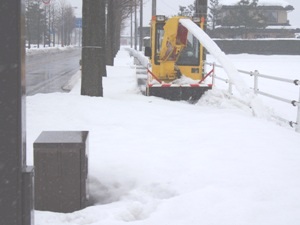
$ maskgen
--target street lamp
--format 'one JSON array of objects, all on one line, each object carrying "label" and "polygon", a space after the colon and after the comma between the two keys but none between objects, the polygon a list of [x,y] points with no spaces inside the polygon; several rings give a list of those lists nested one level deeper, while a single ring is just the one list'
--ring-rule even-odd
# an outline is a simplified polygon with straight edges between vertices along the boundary
[{"label": "street lamp", "polygon": [[76,16],[77,12],[76,14],[76,9],[79,9],[77,8],[79,7],[76,6],[72,7],[74,10],[75,26],[75,39],[74,44],[78,44],[79,47],[80,45],[80,39],[79,30],[81,26],[80,18]]},{"label": "street lamp", "polygon": [[156,14],[156,0],[152,0],[152,16],[155,16]]},{"label": "street lamp", "polygon": [[139,41],[139,51],[142,51],[143,35],[143,0],[140,0],[140,25],[139,38],[140,36]]}]

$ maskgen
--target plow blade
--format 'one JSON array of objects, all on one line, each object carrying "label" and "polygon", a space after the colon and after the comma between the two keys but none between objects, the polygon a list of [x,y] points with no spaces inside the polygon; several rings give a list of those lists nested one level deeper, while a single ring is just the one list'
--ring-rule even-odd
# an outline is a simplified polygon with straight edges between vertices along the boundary
[{"label": "plow blade", "polygon": [[212,87],[208,86],[195,86],[197,87],[191,86],[177,86],[161,87],[151,86],[153,87],[148,87],[147,94],[149,96],[155,96],[174,101],[184,100],[185,101],[189,101],[193,102],[199,100],[204,93]]}]

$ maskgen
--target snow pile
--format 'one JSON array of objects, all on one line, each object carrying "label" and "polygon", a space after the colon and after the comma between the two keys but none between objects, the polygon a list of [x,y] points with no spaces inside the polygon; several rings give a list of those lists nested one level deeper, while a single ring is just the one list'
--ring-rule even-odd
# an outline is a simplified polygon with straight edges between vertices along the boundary
[{"label": "snow pile", "polygon": [[40,48],[29,48],[31,49],[26,48],[26,54],[27,56],[34,55],[42,54],[47,53],[54,53],[52,54],[58,53],[62,51],[69,51],[69,50],[74,48],[78,48],[78,46],[68,46],[62,47],[58,46],[54,47],[43,47],[41,44]]},{"label": "snow pile", "polygon": [[117,55],[114,59],[114,65],[118,65],[119,67],[122,66],[128,67],[129,66],[134,66],[134,58],[130,57],[127,52],[123,51],[119,51],[117,54]]},{"label": "snow pile", "polygon": [[149,58],[143,55],[143,53],[131,48],[126,48],[127,51],[129,51],[131,56],[133,56],[138,59],[138,60],[141,64],[143,67],[148,68],[149,66]]},{"label": "snow pile", "polygon": [[184,75],[180,75],[182,76],[180,78],[173,81],[173,82],[171,83],[180,85],[191,84],[198,84],[200,80],[195,80],[188,77]]},{"label": "snow pile", "polygon": [[[287,2],[289,1],[283,0],[259,0],[258,3],[259,6],[281,6],[285,8],[286,7],[289,5],[291,5]],[[222,5],[235,5],[239,3],[241,1],[239,0],[219,0],[219,4]]]}]

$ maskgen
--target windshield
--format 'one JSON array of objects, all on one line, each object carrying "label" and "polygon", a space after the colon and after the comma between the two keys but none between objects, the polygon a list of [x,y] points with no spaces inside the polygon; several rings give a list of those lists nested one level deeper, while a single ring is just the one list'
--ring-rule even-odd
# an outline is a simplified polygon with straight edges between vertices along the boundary
[{"label": "windshield", "polygon": [[188,33],[186,49],[185,47],[180,54],[179,59],[178,57],[177,65],[189,65],[198,66],[200,62],[199,57],[200,57],[200,53],[199,49],[200,45],[199,41],[189,32]]},{"label": "windshield", "polygon": [[156,39],[155,44],[156,42],[155,51],[155,64],[159,64],[158,58],[159,60],[159,54],[161,49],[164,33],[164,27],[165,23],[157,23],[156,26]]}]

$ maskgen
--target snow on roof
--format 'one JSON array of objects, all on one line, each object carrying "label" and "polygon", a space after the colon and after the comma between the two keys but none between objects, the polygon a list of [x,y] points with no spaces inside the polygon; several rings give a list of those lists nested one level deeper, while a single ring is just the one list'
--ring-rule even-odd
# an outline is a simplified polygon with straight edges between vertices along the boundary
[{"label": "snow on roof", "polygon": [[[285,0],[259,0],[258,3],[259,6],[281,6],[285,8],[286,7],[289,5],[291,5]],[[232,5],[239,4],[237,3],[241,0],[219,0],[219,4],[222,5]]]}]

